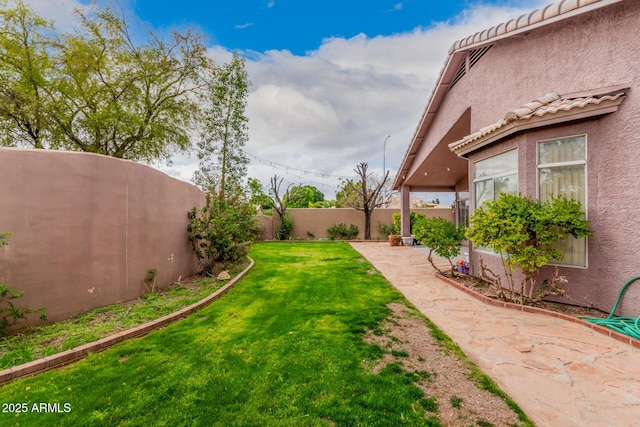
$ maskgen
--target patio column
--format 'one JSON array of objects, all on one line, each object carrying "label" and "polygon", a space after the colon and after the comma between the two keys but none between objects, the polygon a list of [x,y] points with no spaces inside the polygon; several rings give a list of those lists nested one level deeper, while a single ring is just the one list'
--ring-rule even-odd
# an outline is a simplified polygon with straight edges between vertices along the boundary
[{"label": "patio column", "polygon": [[410,228],[410,186],[400,186],[400,198],[401,220],[401,237],[411,237]]}]

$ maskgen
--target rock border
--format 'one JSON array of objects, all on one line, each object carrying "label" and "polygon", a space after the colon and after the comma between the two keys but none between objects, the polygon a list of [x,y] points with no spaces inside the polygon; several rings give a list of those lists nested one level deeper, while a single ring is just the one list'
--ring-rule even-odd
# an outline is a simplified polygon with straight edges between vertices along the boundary
[{"label": "rock border", "polygon": [[470,288],[454,280],[435,272],[436,278],[449,284],[475,298],[489,305],[527,312],[533,313],[537,313],[553,317],[558,318],[585,326],[599,333],[603,334],[634,347],[640,349],[640,340],[631,337],[612,330],[608,328],[565,314],[536,307],[523,305],[497,300],[477,292]]},{"label": "rock border", "polygon": [[151,332],[162,328],[176,321],[184,318],[198,311],[219,298],[235,285],[239,280],[243,278],[254,265],[254,261],[251,257],[247,257],[251,263],[244,270],[222,287],[210,295],[197,302],[165,316],[136,327],[69,350],[19,365],[0,371],[0,385],[8,383],[18,379],[34,375],[71,364],[84,358],[90,353],[100,352],[128,339],[141,337]]}]

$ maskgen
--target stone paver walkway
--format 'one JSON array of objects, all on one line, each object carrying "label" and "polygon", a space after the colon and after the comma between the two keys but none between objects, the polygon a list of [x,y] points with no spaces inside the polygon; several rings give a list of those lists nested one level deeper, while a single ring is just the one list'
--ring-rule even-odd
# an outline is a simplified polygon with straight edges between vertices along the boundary
[{"label": "stone paver walkway", "polygon": [[640,350],[581,325],[541,314],[524,312],[488,305],[436,278],[425,254],[407,247],[391,247],[385,242],[356,242],[351,244],[370,262],[413,304],[459,345],[461,349],[513,399],[538,426],[598,426],[640,426]]}]

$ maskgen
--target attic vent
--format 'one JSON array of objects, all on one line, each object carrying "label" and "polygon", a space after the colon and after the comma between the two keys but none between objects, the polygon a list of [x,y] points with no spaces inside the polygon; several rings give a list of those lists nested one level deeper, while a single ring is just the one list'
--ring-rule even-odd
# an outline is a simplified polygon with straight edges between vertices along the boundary
[{"label": "attic vent", "polygon": [[469,51],[467,55],[460,65],[450,85],[449,90],[466,74],[467,70],[473,67],[481,58],[493,45],[489,45],[480,48]]},{"label": "attic vent", "polygon": [[449,89],[451,89],[466,73],[466,61],[463,60],[460,65],[450,85]]},{"label": "attic vent", "polygon": [[469,63],[470,68],[474,66],[480,59],[492,46],[493,45],[489,45],[478,49],[472,50],[469,53]]}]

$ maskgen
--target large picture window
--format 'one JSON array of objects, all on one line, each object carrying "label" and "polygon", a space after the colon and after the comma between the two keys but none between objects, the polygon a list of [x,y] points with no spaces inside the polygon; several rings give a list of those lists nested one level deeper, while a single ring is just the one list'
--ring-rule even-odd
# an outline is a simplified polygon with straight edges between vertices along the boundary
[{"label": "large picture window", "polygon": [[515,149],[498,155],[479,161],[474,164],[474,208],[480,208],[484,202],[493,200],[503,193],[518,194],[518,150]]},{"label": "large picture window", "polygon": [[[538,142],[538,167],[539,199],[544,201],[554,197],[563,196],[580,202],[585,212],[587,211],[586,184],[586,137],[582,135],[573,137]],[[555,264],[586,267],[587,242],[586,238],[575,238],[570,236],[558,243],[564,254],[564,259],[552,262]]]}]

